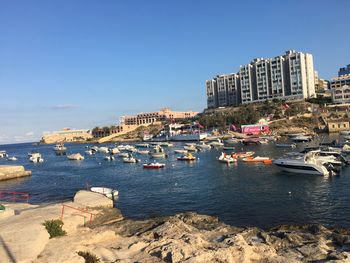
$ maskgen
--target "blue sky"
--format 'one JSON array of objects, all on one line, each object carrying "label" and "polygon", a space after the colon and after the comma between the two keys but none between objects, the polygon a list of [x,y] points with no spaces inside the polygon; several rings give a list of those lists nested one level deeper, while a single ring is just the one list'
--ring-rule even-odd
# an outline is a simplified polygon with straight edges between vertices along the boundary
[{"label": "blue sky", "polygon": [[64,0],[50,1],[0,0],[0,143],[38,140],[44,131],[58,130],[64,127],[85,128],[115,124],[120,116],[145,111],[152,111],[168,105],[175,110],[194,110],[201,111],[206,107],[205,81],[217,74],[235,72],[244,64],[256,57],[272,57],[283,53],[289,49],[313,53],[315,68],[321,77],[328,79],[336,75],[338,68],[350,63],[349,43],[350,1],[345,0],[235,1],[205,1],[201,0],[155,1],[129,0],[121,1]]}]

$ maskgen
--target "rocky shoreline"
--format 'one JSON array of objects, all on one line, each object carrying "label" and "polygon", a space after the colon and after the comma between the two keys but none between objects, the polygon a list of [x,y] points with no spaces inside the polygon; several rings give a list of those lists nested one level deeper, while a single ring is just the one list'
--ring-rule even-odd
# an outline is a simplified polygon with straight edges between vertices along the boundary
[{"label": "rocky shoreline", "polygon": [[50,239],[42,224],[45,220],[57,218],[61,210],[61,204],[57,204],[38,206],[12,204],[17,213],[7,218],[0,218],[1,237],[0,254],[3,262],[85,262],[83,258],[78,255],[78,251],[86,251],[98,257],[101,262],[273,262],[350,262],[350,231],[345,229],[330,229],[320,225],[310,225],[298,226],[290,225],[276,227],[268,230],[252,227],[243,228],[231,226],[219,221],[217,217],[196,214],[191,212],[177,214],[173,216],[161,217],[143,220],[133,220],[124,218],[118,209],[112,208],[102,208],[86,211],[93,211],[99,215],[89,224],[83,226],[81,217],[76,213],[65,214],[63,221],[67,235]]}]

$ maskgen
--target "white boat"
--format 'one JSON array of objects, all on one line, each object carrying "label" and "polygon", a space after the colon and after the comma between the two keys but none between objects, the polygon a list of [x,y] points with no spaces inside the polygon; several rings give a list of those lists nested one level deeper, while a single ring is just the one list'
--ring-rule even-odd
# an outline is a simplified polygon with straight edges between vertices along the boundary
[{"label": "white boat", "polygon": [[340,131],[339,134],[342,135],[350,135],[350,131]]},{"label": "white boat", "polygon": [[90,155],[94,154],[94,151],[90,149],[88,150],[87,150],[84,152],[88,155]]},{"label": "white boat", "polygon": [[207,144],[213,147],[223,147],[224,145],[220,139],[216,139],[218,140],[212,141],[208,143]]},{"label": "white boat", "polygon": [[126,163],[137,163],[141,160],[139,160],[133,157],[125,157],[127,158],[123,158],[123,162]]},{"label": "white boat", "polygon": [[143,155],[147,155],[151,152],[148,150],[138,150],[137,153]]},{"label": "white boat", "polygon": [[77,153],[69,155],[66,157],[70,160],[84,160],[84,155],[83,157],[80,153]]},{"label": "white boat", "polygon": [[159,144],[160,146],[165,147],[171,147],[174,145],[171,143],[167,142],[163,142]]},{"label": "white boat", "polygon": [[346,144],[342,147],[341,152],[345,154],[349,154],[350,152],[350,146]]},{"label": "white boat", "polygon": [[350,135],[346,135],[342,137],[345,139],[346,140],[350,140]]},{"label": "white boat", "polygon": [[225,146],[224,145],[223,150],[233,150],[236,148],[233,146]]},{"label": "white boat", "polygon": [[129,157],[129,153],[124,152],[121,152],[117,155],[120,157],[124,157],[122,158]]},{"label": "white boat", "polygon": [[202,150],[209,149],[213,148],[211,146],[203,142],[200,143],[195,145],[196,148]]},{"label": "white boat", "polygon": [[176,149],[178,150],[174,150],[174,152],[180,154],[184,154],[188,153],[188,151],[183,149]]},{"label": "white boat", "polygon": [[226,154],[222,152],[219,158],[217,159],[221,162],[226,163],[230,163],[237,162],[237,159],[232,157],[231,155],[227,154]]},{"label": "white boat", "polygon": [[0,158],[4,158],[8,157],[8,153],[7,155],[6,151],[0,151]]},{"label": "white boat", "polygon": [[115,160],[114,156],[110,155],[109,156],[105,156],[104,159],[104,160],[111,161]]},{"label": "white boat", "polygon": [[183,146],[184,150],[192,152],[197,152],[197,148],[194,146],[184,146],[184,148]]},{"label": "white boat", "polygon": [[30,153],[29,155],[28,153],[29,159],[30,161],[34,163],[41,163],[45,160],[42,157],[40,153]]},{"label": "white boat", "polygon": [[297,173],[321,175],[328,176],[330,173],[324,164],[324,162],[314,157],[314,152],[310,152],[305,154],[302,158],[283,158],[273,161],[274,164],[279,167],[286,172]]},{"label": "white boat", "polygon": [[154,152],[150,154],[152,158],[165,158],[168,156],[163,152]]},{"label": "white boat", "polygon": [[56,144],[53,149],[57,152],[58,151],[63,152],[67,150],[67,148],[63,145],[65,144],[59,143],[61,144]]},{"label": "white boat", "polygon": [[116,190],[110,188],[102,187],[92,187],[91,186],[90,191],[102,194],[111,199],[114,200],[118,198],[119,192]]},{"label": "white boat", "polygon": [[14,156],[12,157],[8,157],[7,160],[10,161],[17,161],[18,159]]},{"label": "white boat", "polygon": [[98,150],[100,153],[108,153],[109,151],[108,147],[99,147]]},{"label": "white boat", "polygon": [[108,151],[112,154],[116,154],[120,153],[120,150],[116,147],[112,148]]}]

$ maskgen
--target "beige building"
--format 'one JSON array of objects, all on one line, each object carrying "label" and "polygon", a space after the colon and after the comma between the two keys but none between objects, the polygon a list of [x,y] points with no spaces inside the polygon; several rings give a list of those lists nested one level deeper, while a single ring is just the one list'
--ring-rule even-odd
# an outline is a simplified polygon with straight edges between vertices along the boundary
[{"label": "beige building", "polygon": [[197,115],[199,113],[197,112],[189,111],[183,112],[173,111],[168,108],[164,108],[159,111],[156,112],[140,113],[135,116],[125,116],[121,117],[120,122],[121,124],[128,125],[147,125],[168,120],[178,120],[191,118]]},{"label": "beige building", "polygon": [[42,142],[50,144],[52,143],[67,142],[81,141],[85,141],[92,138],[92,135],[90,130],[86,129],[73,130],[69,128],[64,128],[63,130],[56,132],[48,133],[44,134],[42,138]]},{"label": "beige building", "polygon": [[92,136],[95,138],[100,138],[108,136],[115,134],[116,135],[121,135],[134,130],[139,126],[135,125],[118,125],[116,126],[107,127],[101,128],[94,128],[92,131]]},{"label": "beige building", "polygon": [[349,121],[329,121],[327,125],[328,127],[328,131],[331,132],[348,131],[350,129],[349,125]]},{"label": "beige building", "polygon": [[331,81],[331,89],[339,88],[345,85],[346,85],[350,86],[350,74],[346,74],[338,77],[333,78]]},{"label": "beige building", "polygon": [[343,104],[350,103],[350,85],[345,85],[340,87],[334,88],[331,90],[332,94],[332,102],[336,104]]}]

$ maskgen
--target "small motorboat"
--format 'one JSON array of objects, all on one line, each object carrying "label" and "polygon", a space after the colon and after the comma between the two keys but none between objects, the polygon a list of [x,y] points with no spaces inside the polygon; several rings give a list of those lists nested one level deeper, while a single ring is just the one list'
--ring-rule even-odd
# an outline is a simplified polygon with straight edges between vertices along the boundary
[{"label": "small motorboat", "polygon": [[109,152],[112,154],[116,154],[120,153],[119,149],[116,147],[109,149]]},{"label": "small motorboat", "polygon": [[148,150],[138,150],[137,153],[143,155],[147,155],[151,152]]},{"label": "small motorboat", "polygon": [[191,152],[197,152],[197,148],[194,146],[184,146],[184,150]]},{"label": "small motorboat", "polygon": [[107,156],[106,157],[105,155],[104,160],[111,161],[115,160],[115,157],[111,155]]},{"label": "small motorboat", "polygon": [[87,151],[86,149],[85,154],[90,155],[94,154],[95,152],[91,149],[88,150]]},{"label": "small motorboat", "polygon": [[225,153],[221,153],[220,157],[217,159],[221,162],[226,163],[230,163],[237,162],[237,159],[232,157],[231,155]]},{"label": "small motorboat", "polygon": [[90,190],[91,191],[93,192],[102,194],[111,199],[114,200],[118,198],[119,192],[116,190],[110,188],[102,187],[91,187]]},{"label": "small motorboat", "polygon": [[217,140],[209,142],[208,145],[212,146],[213,147],[223,147],[224,145],[220,139],[217,139]]},{"label": "small motorboat", "polygon": [[346,140],[350,140],[350,135],[346,135],[342,137],[345,139]]},{"label": "small motorboat", "polygon": [[155,169],[164,168],[165,166],[165,164],[156,162],[151,163],[143,164],[143,168],[148,169]]},{"label": "small motorboat", "polygon": [[228,145],[232,144],[235,144],[241,141],[240,139],[234,138],[228,138],[230,139],[227,139],[223,142],[226,144],[230,144]]},{"label": "small motorboat", "polygon": [[157,153],[159,152],[153,152],[152,154],[151,152],[151,157],[154,158],[165,158],[168,156],[164,153],[162,152]]},{"label": "small motorboat", "polygon": [[258,156],[254,157],[250,156],[251,157],[247,157],[242,159],[244,163],[245,162],[260,163],[268,164],[272,164],[272,160],[268,157],[262,157]]},{"label": "small motorboat", "polygon": [[30,161],[34,163],[40,163],[44,162],[44,160],[41,155],[40,153],[30,153],[29,155],[28,153],[29,159]]},{"label": "small motorboat", "polygon": [[54,146],[54,150],[56,154],[57,155],[65,155],[66,153],[67,148],[65,147],[63,143],[59,143],[61,144],[57,144]]},{"label": "small motorboat", "polygon": [[248,151],[246,152],[240,152],[232,153],[231,157],[232,156],[234,158],[244,158],[249,157],[255,154],[255,152],[253,151]]},{"label": "small motorboat", "polygon": [[295,142],[309,142],[313,139],[312,138],[311,136],[301,135],[297,135],[299,136],[292,137],[291,140],[293,140]]},{"label": "small motorboat", "polygon": [[8,157],[7,160],[10,161],[17,161],[18,159],[14,156],[12,157]]},{"label": "small motorboat", "polygon": [[67,156],[68,159],[71,160],[79,160],[77,161],[81,160],[84,160],[84,156],[83,156],[79,153],[75,153],[77,154],[72,154]]},{"label": "small motorboat", "polygon": [[103,153],[108,153],[109,151],[108,147],[99,147],[98,150],[98,152]]},{"label": "small motorboat", "polygon": [[197,144],[194,146],[198,149],[203,150],[209,149],[213,148],[209,145],[203,142],[198,144]]},{"label": "small motorboat", "polygon": [[172,147],[173,145],[173,144],[168,142],[165,142],[158,144],[163,147]]},{"label": "small motorboat", "polygon": [[130,154],[125,152],[122,152],[117,155],[120,157],[125,158],[129,157]]},{"label": "small motorboat", "polygon": [[196,159],[197,158],[190,153],[186,154],[188,155],[183,155],[179,157],[177,157],[177,160],[182,161],[195,161]]},{"label": "small motorboat", "polygon": [[123,157],[123,162],[126,163],[136,163],[140,162],[140,160],[133,157],[125,157],[124,159]]},{"label": "small motorboat", "polygon": [[340,131],[339,134],[342,135],[350,135],[350,131]]}]

